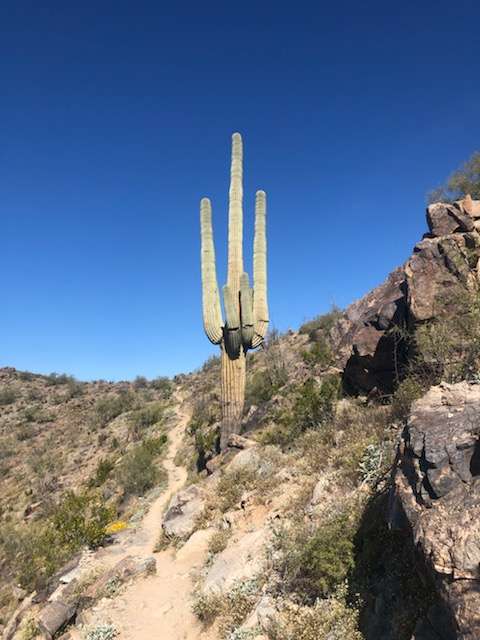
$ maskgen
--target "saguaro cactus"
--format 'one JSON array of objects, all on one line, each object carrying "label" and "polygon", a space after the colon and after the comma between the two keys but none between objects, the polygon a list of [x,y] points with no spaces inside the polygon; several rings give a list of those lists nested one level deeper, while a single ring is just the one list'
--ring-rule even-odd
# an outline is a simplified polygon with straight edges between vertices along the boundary
[{"label": "saguaro cactus", "polygon": [[229,196],[228,257],[228,270],[227,283],[223,288],[225,322],[223,321],[216,273],[211,204],[209,198],[202,198],[200,207],[201,227],[201,250],[204,328],[209,341],[221,347],[221,380],[222,420],[220,446],[223,450],[231,433],[239,433],[245,394],[245,360],[246,352],[259,346],[265,338],[269,324],[267,297],[266,238],[266,195],[264,191],[256,191],[253,272],[253,288],[250,287],[248,274],[244,271],[243,258],[243,148],[240,133],[233,133],[232,141],[231,176]]}]

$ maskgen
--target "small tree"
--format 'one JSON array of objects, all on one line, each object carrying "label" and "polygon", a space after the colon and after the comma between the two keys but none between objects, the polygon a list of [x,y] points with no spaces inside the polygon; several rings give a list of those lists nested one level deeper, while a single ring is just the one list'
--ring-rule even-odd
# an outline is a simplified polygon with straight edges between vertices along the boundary
[{"label": "small tree", "polygon": [[472,199],[480,200],[480,152],[476,151],[466,163],[452,174],[448,179],[445,184],[432,191],[428,197],[430,203],[439,201],[448,202],[452,202],[464,198],[467,194],[471,195]]}]

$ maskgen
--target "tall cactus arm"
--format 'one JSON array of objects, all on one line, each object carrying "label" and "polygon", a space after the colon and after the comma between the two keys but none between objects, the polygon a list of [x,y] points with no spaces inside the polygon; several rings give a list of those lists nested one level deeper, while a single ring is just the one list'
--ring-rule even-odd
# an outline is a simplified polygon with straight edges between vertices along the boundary
[{"label": "tall cactus arm", "polygon": [[267,249],[266,238],[266,195],[264,191],[256,191],[255,216],[254,254],[253,259],[254,285],[253,305],[254,317],[254,336],[252,342],[252,348],[258,347],[262,342],[268,332],[269,317],[267,297],[267,266],[266,253]]},{"label": "tall cactus arm", "polygon": [[241,135],[235,132],[232,137],[231,175],[229,195],[229,213],[228,236],[228,271],[227,284],[238,291],[240,284],[240,277],[243,272],[243,211],[242,207],[243,197],[243,147]]},{"label": "tall cactus arm", "polygon": [[240,323],[239,305],[238,298],[238,293],[228,285],[224,285],[223,290],[225,314],[226,320],[224,330],[224,342],[228,354],[233,360],[239,357],[242,341],[242,335]]},{"label": "tall cactus arm", "polygon": [[220,344],[222,340],[223,334],[222,326],[223,324],[217,280],[215,260],[215,253],[212,226],[212,217],[211,204],[209,198],[202,198],[200,206],[201,232],[201,255],[202,289],[203,319],[205,332],[209,340],[214,344]]},{"label": "tall cactus arm", "polygon": [[245,352],[252,347],[252,342],[254,335],[253,297],[253,292],[249,284],[249,278],[247,273],[243,273],[240,279],[240,309],[242,332],[242,341]]}]

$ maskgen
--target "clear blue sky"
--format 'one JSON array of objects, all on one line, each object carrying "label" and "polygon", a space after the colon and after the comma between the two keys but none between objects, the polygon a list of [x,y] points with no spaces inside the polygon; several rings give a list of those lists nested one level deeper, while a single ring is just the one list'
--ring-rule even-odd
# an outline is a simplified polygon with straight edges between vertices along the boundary
[{"label": "clear blue sky", "polygon": [[251,255],[254,190],[264,188],[268,195],[269,278],[271,318],[279,330],[297,326],[305,319],[328,309],[332,302],[344,306],[380,282],[392,268],[404,261],[424,230],[425,195],[480,146],[480,2],[433,1],[241,2],[84,1],[80,2],[5,0],[0,4],[0,181],[2,305],[0,316],[0,364],[41,372],[64,371],[82,378],[126,379],[141,373],[149,377],[192,369],[217,350],[202,335],[198,208],[201,196],[212,197],[220,280],[225,274],[228,177],[231,132],[240,131],[244,136],[246,253]]}]

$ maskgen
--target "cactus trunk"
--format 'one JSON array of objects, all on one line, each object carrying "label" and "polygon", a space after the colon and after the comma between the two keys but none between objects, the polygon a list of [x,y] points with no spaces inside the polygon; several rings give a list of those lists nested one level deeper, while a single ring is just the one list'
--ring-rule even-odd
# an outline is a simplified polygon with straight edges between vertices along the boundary
[{"label": "cactus trunk", "polygon": [[220,443],[221,449],[225,448],[231,434],[240,432],[245,393],[246,352],[259,346],[264,340],[268,327],[266,248],[266,196],[264,191],[257,191],[255,204],[254,277],[253,288],[250,287],[248,275],[244,272],[243,257],[243,150],[241,135],[235,132],[232,137],[231,175],[229,197],[228,249],[228,268],[227,283],[223,288],[225,319],[223,323],[216,272],[210,201],[206,197],[201,200],[201,217],[203,309],[204,329],[211,343],[221,345],[221,391],[222,419]]},{"label": "cactus trunk", "polygon": [[240,432],[241,419],[243,411],[245,395],[246,365],[246,358],[243,352],[235,359],[231,359],[225,349],[222,349],[221,358],[221,392],[222,414],[222,421],[220,437],[220,447],[223,451],[227,445],[230,436]]}]

